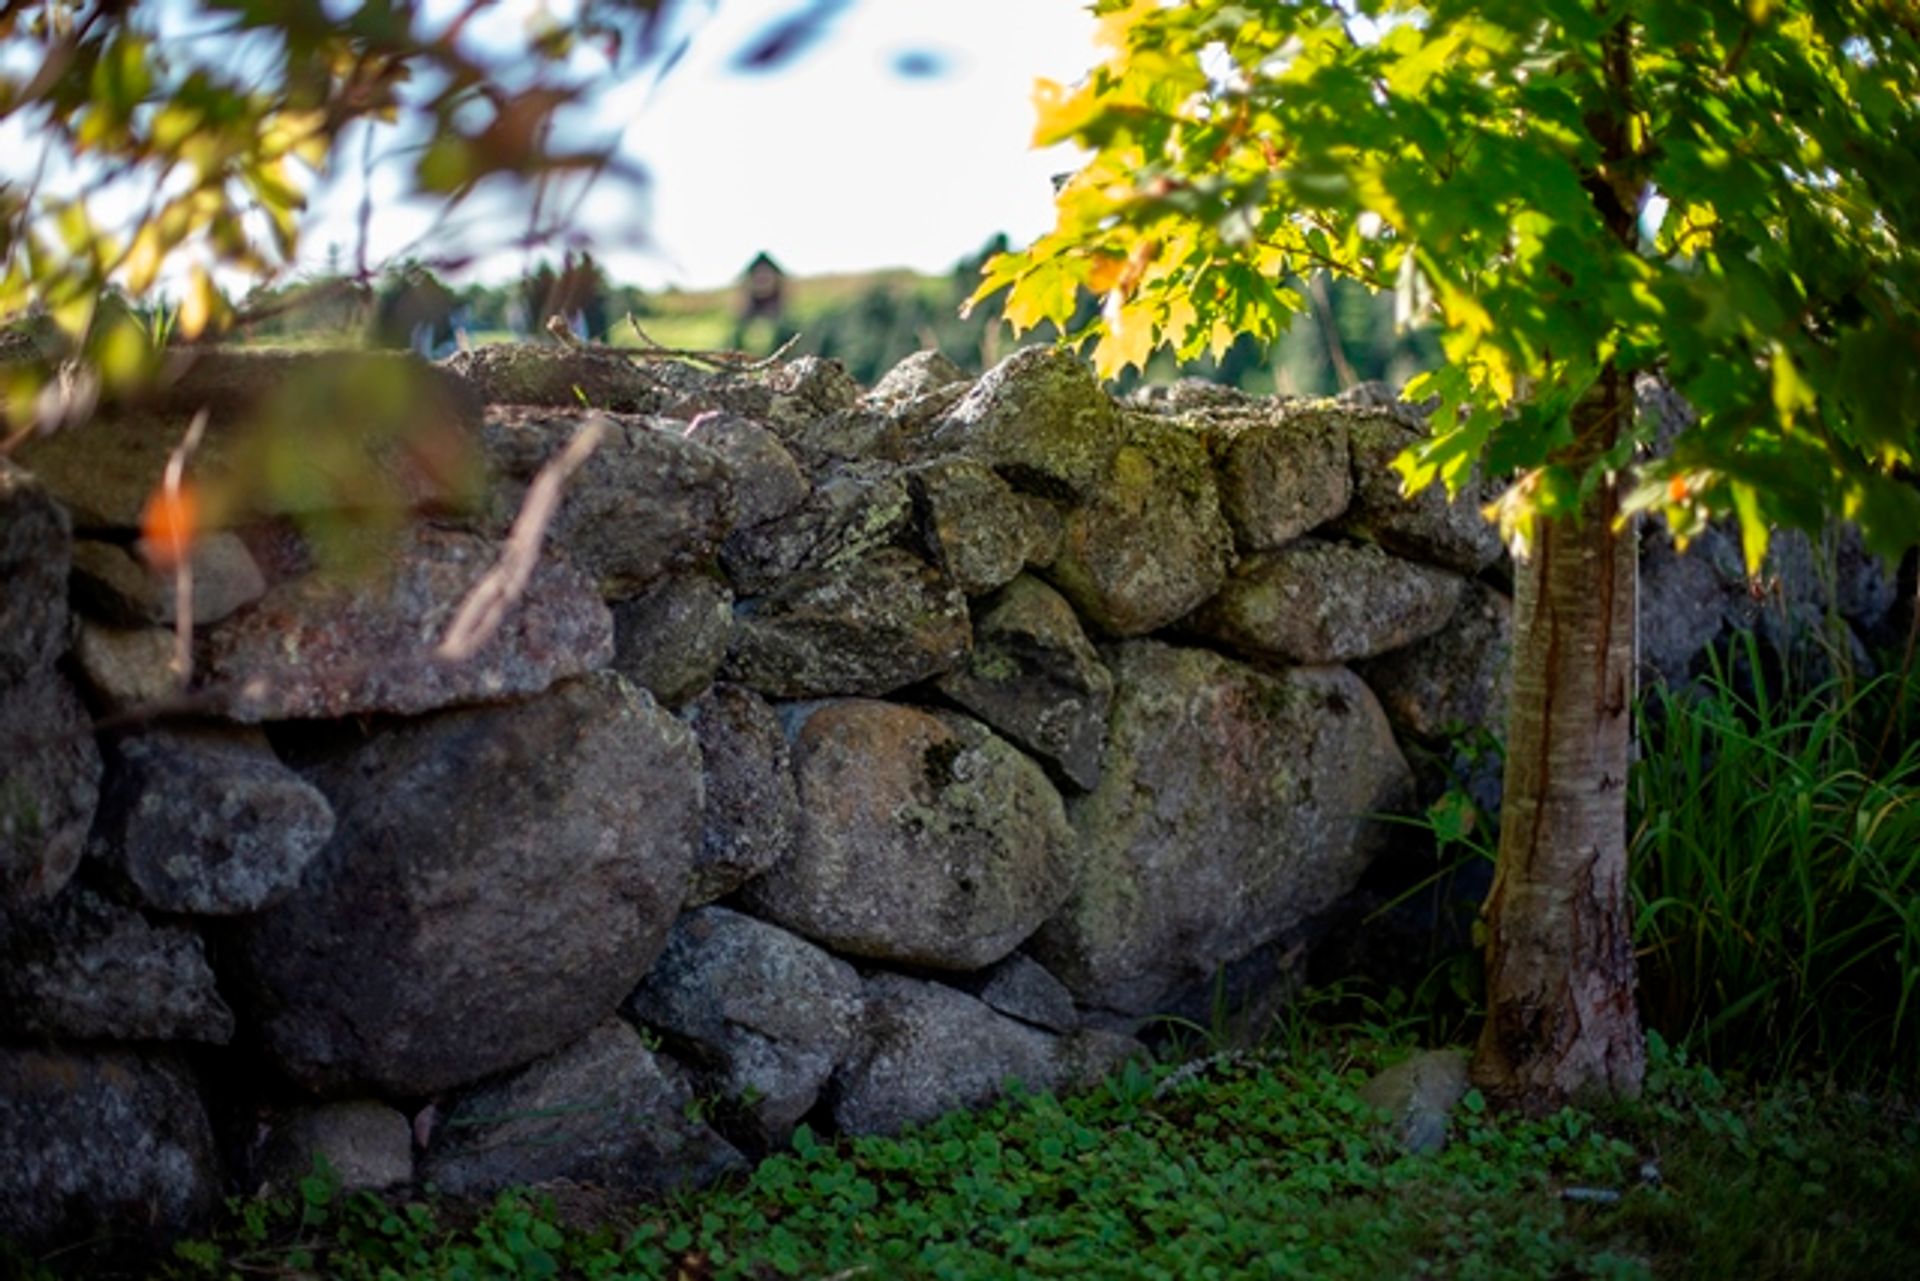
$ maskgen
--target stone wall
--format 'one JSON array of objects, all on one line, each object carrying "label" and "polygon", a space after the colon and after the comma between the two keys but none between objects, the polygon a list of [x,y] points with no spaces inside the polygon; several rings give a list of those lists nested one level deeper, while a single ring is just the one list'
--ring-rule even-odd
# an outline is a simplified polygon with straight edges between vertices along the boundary
[{"label": "stone wall", "polygon": [[[992,1097],[1007,1079],[1071,1088],[1135,1053],[1155,1013],[1200,1008],[1224,969],[1256,1005],[1284,984],[1416,797],[1415,770],[1462,731],[1498,725],[1509,609],[1501,549],[1469,496],[1402,501],[1390,466],[1418,421],[1366,403],[1260,401],[1190,383],[1116,403],[1073,358],[1033,348],[970,381],[937,355],[911,357],[870,391],[816,359],[737,375],[530,347],[465,353],[424,376],[434,432],[484,455],[493,483],[478,510],[439,502],[431,461],[394,450],[379,465],[418,512],[350,583],[324,576],[289,517],[344,503],[325,482],[327,382],[365,373],[341,357],[206,355],[161,403],[29,443],[0,479],[0,1232],[39,1242],[108,1228],[175,1231],[228,1192],[287,1185],[323,1153],[350,1186],[430,1185],[459,1196],[559,1178],[637,1193],[708,1179],[785,1140],[797,1124],[879,1133]],[[212,410],[200,475],[239,474],[254,417],[310,433],[312,473],[200,544],[195,556],[196,686],[182,699],[168,685],[173,595],[130,551],[142,504],[190,413]],[[475,659],[449,665],[432,652],[460,598],[493,561],[530,478],[581,426],[584,403],[611,412],[612,433],[571,483],[523,600]],[[1659,653],[1679,671],[1711,640],[1709,591],[1689,578],[1675,596],[1697,614]]]}]

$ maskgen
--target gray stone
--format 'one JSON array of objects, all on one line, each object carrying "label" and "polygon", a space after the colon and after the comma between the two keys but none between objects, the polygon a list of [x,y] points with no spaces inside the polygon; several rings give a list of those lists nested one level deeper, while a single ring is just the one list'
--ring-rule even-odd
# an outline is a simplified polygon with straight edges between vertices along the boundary
[{"label": "gray stone", "polygon": [[701,368],[685,362],[650,362],[644,373],[662,388],[662,398],[656,409],[648,411],[690,422],[703,413],[727,413],[762,422],[780,431],[789,423],[806,415],[793,398],[776,393],[767,370],[747,371]]},{"label": "gray stone", "polygon": [[1070,991],[1042,965],[1022,953],[1014,953],[987,970],[958,978],[955,985],[967,991],[998,1012],[1051,1032],[1066,1033],[1079,1028],[1081,1021]]},{"label": "gray stone", "polygon": [[96,808],[102,764],[87,711],[65,677],[48,669],[11,684],[0,684],[0,905],[48,900],[65,886],[79,862]]},{"label": "gray stone", "polygon": [[1342,663],[1399,649],[1438,632],[1455,615],[1465,582],[1455,574],[1391,557],[1376,547],[1301,539],[1279,551],[1246,556],[1216,596],[1195,614],[1189,625],[1200,634],[1255,658],[1306,664]]},{"label": "gray stone", "polygon": [[706,573],[677,574],[655,584],[639,596],[613,605],[614,649],[611,667],[644,687],[666,706],[678,707],[710,687],[724,659],[733,625],[733,596],[725,583]]},{"label": "gray stone", "polygon": [[1019,489],[1061,499],[1084,499],[1108,481],[1113,454],[1120,442],[1118,410],[1085,363],[1074,355],[1044,345],[1019,349],[989,370],[943,418],[932,426],[925,445],[936,452],[959,452],[987,463]]},{"label": "gray stone", "polygon": [[848,409],[856,404],[863,390],[841,361],[835,358],[807,355],[798,357],[775,366],[766,375],[767,384],[780,396],[791,399],[802,413],[817,417]]},{"label": "gray stone", "polygon": [[1254,412],[1216,414],[1204,419],[1218,470],[1221,507],[1243,551],[1265,551],[1280,548],[1301,535],[1340,516],[1348,508],[1352,487],[1347,431],[1348,415],[1316,408],[1291,409],[1266,404]]},{"label": "gray stone", "polygon": [[1648,521],[1643,528],[1640,549],[1638,663],[1643,672],[1676,687],[1686,681],[1698,657],[1721,634],[1744,588],[1745,577],[1738,548],[1722,531],[1710,527],[1692,540],[1685,554],[1679,551],[1661,523]]},{"label": "gray stone", "polygon": [[467,592],[498,560],[499,545],[466,533],[415,526],[393,548],[390,571],[374,579],[343,579],[317,575],[279,583],[250,609],[209,631],[202,683],[222,693],[226,715],[242,721],[344,716],[367,712],[415,713],[455,704],[534,694],[565,677],[602,667],[612,656],[612,619],[591,582],[562,557],[543,554],[520,599],[491,640],[467,662],[444,662],[435,651]]},{"label": "gray stone", "polygon": [[1895,577],[1884,562],[1867,551],[1856,525],[1840,522],[1815,539],[1794,528],[1773,531],[1762,576],[1774,578],[1781,595],[1789,601],[1822,612],[1835,612],[1861,632],[1873,632],[1893,609],[1898,593]]},{"label": "gray stone", "polygon": [[694,1096],[678,1072],[648,1052],[637,1033],[618,1018],[609,1018],[559,1050],[457,1099],[437,1127],[421,1168],[421,1181],[446,1196],[473,1197],[563,1179],[623,1192],[657,1194],[706,1183],[744,1163],[737,1152],[705,1126],[687,1118]]},{"label": "gray stone", "polygon": [[1060,535],[1049,508],[1015,492],[984,464],[962,458],[946,458],[918,465],[905,473],[922,537],[942,570],[969,596],[983,595],[1005,584],[1031,563],[1049,563],[1057,553],[1052,545]]},{"label": "gray stone", "polygon": [[1365,1104],[1388,1115],[1388,1126],[1401,1146],[1410,1153],[1421,1155],[1435,1154],[1445,1148],[1450,1114],[1469,1089],[1468,1056],[1464,1050],[1446,1049],[1420,1052],[1376,1074],[1359,1089],[1359,1096]]},{"label": "gray stone", "polygon": [[390,1106],[374,1100],[351,1100],[298,1108],[272,1120],[255,1167],[255,1180],[277,1195],[298,1195],[300,1181],[315,1174],[322,1163],[343,1191],[381,1191],[409,1184],[413,1178],[413,1133],[407,1118]]},{"label": "gray stone", "polygon": [[115,1041],[186,1040],[225,1045],[235,1029],[232,1013],[219,994],[199,936],[184,927],[151,925],[137,912],[118,906],[76,883],[50,903],[0,919],[0,1030],[13,1036]]},{"label": "gray stone", "polygon": [[753,527],[786,515],[806,499],[812,484],[778,436],[763,425],[734,415],[714,413],[700,416],[686,428],[686,437],[710,449],[726,461],[732,473],[737,526]]},{"label": "gray stone", "polygon": [[1074,845],[1058,794],[1035,763],[970,719],[868,700],[843,700],[800,711],[792,749],[802,820],[794,854],[742,891],[749,910],[845,954],[941,969],[972,970],[990,964],[1010,952],[1059,906],[1074,884]]},{"label": "gray stone", "polygon": [[1356,669],[1378,697],[1390,721],[1402,731],[1433,743],[1463,731],[1483,729],[1504,736],[1511,647],[1511,600],[1478,582],[1468,582],[1453,618],[1438,632],[1406,647],[1359,664]]},{"label": "gray stone", "polygon": [[684,718],[698,739],[704,771],[705,807],[702,840],[686,898],[691,907],[723,897],[777,864],[792,850],[800,824],[799,803],[785,734],[778,717],[764,699],[743,686],[720,684],[685,709]]},{"label": "gray stone", "polygon": [[997,1013],[979,1000],[949,987],[892,974],[878,974],[867,980],[861,1029],[851,1056],[833,1076],[830,1095],[834,1120],[842,1131],[851,1134],[890,1134],[957,1109],[980,1106],[1000,1095],[1011,1080],[1039,1092],[1084,1086],[1142,1048],[1130,1039],[1090,1030],[1059,1038]]},{"label": "gray stone", "polygon": [[190,1075],[172,1063],[120,1051],[78,1052],[0,1047],[0,1235],[24,1245],[52,1245],[96,1238],[103,1230],[170,1235],[189,1229],[214,1207],[223,1185],[211,1127]]},{"label": "gray stone", "polygon": [[[546,533],[546,546],[559,549],[595,582],[601,594],[613,600],[629,596],[669,573],[690,568],[710,558],[735,523],[732,468],[718,453],[685,436],[675,423],[630,416],[599,415],[609,429],[597,448],[568,480]],[[487,412],[482,437],[498,478],[486,533],[503,536],[524,502],[527,485],[540,468],[561,452],[591,416],[582,411],[493,408]]]},{"label": "gray stone", "polygon": [[1064,547],[1065,535],[1065,519],[1061,509],[1051,501],[1036,495],[1016,494],[1024,509],[1023,523],[1028,540],[1026,548],[1026,564],[1030,569],[1045,570],[1057,561]]},{"label": "gray stone", "polygon": [[1270,676],[1206,651],[1141,641],[1116,646],[1108,656],[1117,684],[1106,763],[1098,788],[1069,806],[1085,865],[1076,892],[1026,949],[1066,983],[1080,1002],[1131,1014],[1153,1013],[1165,999],[1298,926],[1349,891],[1375,852],[1386,826],[1369,817],[1393,810],[1407,799],[1411,778],[1384,715],[1363,682],[1343,668],[1301,668]]},{"label": "gray stone", "polygon": [[1202,377],[1186,376],[1167,384],[1142,384],[1127,397],[1129,405],[1155,413],[1174,414],[1213,410],[1242,411],[1254,403],[1252,396],[1238,388],[1214,382]]},{"label": "gray stone", "polygon": [[846,468],[824,477],[804,503],[774,521],[734,531],[722,548],[721,563],[738,592],[746,596],[778,590],[796,573],[832,569],[856,562],[880,549],[909,544],[914,532],[912,499],[903,480],[890,472],[867,466]]},{"label": "gray stone", "polygon": [[27,680],[49,668],[66,648],[68,637],[67,575],[72,543],[66,514],[37,479],[0,457],[0,688]]},{"label": "gray stone", "polygon": [[153,732],[120,740],[114,747],[97,817],[89,842],[90,853],[131,886],[144,906],[161,912],[219,916],[246,914],[270,906],[294,891],[308,863],[334,833],[334,815],[323,794],[281,763],[258,732],[214,729],[184,729]]},{"label": "gray stone", "polygon": [[338,828],[291,897],[236,924],[237,960],[245,985],[235,991],[270,1054],[289,1076],[312,1090],[340,1093],[361,1085],[393,1097],[428,1095],[504,1069],[565,1045],[617,1007],[655,959],[682,904],[699,833],[701,798],[698,751],[689,730],[621,677],[605,673],[567,684],[529,702],[449,712],[397,725],[318,761],[304,771],[334,805]]},{"label": "gray stone", "polygon": [[1128,419],[1123,442],[1110,451],[1108,466],[1091,480],[1088,497],[1067,513],[1061,552],[1046,572],[1050,580],[1091,623],[1113,636],[1132,636],[1154,631],[1181,617],[1213,595],[1225,578],[1232,536],[1221,515],[1213,473],[1202,438],[1192,430],[1138,414]]},{"label": "gray stone", "polygon": [[629,1001],[628,1014],[665,1034],[675,1054],[694,1067],[704,1094],[721,1096],[723,1110],[748,1129],[758,1145],[780,1146],[816,1102],[825,1083],[852,1043],[861,1008],[861,981],[851,966],[782,929],[723,908],[707,907],[681,916],[661,957]]},{"label": "gray stone", "polygon": [[152,627],[125,629],[110,627],[82,618],[74,633],[73,659],[84,689],[107,714],[118,714],[167,703],[181,696],[181,685],[173,666],[176,644],[173,631]]},{"label": "gray stone", "polygon": [[1113,681],[1064,598],[1036,578],[1021,576],[988,601],[974,623],[974,645],[965,665],[939,678],[937,686],[942,693],[1041,760],[1054,775],[1085,791],[1098,783]]},{"label": "gray stone", "polygon": [[[169,348],[170,383],[133,407],[108,409],[81,426],[25,441],[15,460],[37,473],[82,528],[134,532],[192,418],[204,408],[209,418],[190,470],[200,492],[235,499],[222,513],[229,519],[384,508],[445,510],[469,505],[476,497],[471,467],[481,406],[465,383],[407,353],[247,350],[227,347]],[[338,441],[344,432],[356,437],[350,448],[313,449],[314,440]]]},{"label": "gray stone", "polygon": [[[174,623],[178,612],[174,576],[155,573],[120,544],[89,540],[76,541],[71,572],[75,599],[85,613],[108,623],[126,627]],[[209,625],[225,618],[264,595],[266,581],[243,541],[232,532],[215,530],[195,541],[188,560],[192,571],[191,615],[195,625]]]},{"label": "gray stone", "polygon": [[805,698],[844,694],[882,695],[951,670],[965,657],[972,639],[964,595],[933,568],[907,552],[888,549],[846,566],[795,575],[775,593],[736,604],[734,632],[722,675],[774,698]]},{"label": "gray stone", "polygon": [[[963,380],[922,392],[909,398],[884,403],[885,420],[889,429],[885,442],[896,450],[901,458],[924,458],[939,455],[943,450],[927,442],[939,423],[959,405],[971,388],[970,382]],[[870,401],[865,404],[875,405],[880,402]]]},{"label": "gray stone", "polygon": [[949,389],[897,407],[880,407],[867,402],[822,418],[784,422],[779,429],[781,439],[810,474],[827,475],[846,465],[868,465],[878,462],[897,464],[908,458],[915,425],[936,408],[920,401],[936,401],[942,410],[958,398]]},{"label": "gray stone", "polygon": [[883,403],[909,401],[924,394],[967,381],[967,375],[959,366],[937,349],[929,349],[915,352],[903,358],[876,383],[868,397],[871,401]]},{"label": "gray stone", "polygon": [[632,358],[607,349],[552,345],[543,343],[488,344],[449,356],[443,366],[468,381],[488,405],[513,405],[575,410],[583,407],[610,413],[661,413],[675,395],[672,390],[642,368]]},{"label": "gray stone", "polygon": [[1349,420],[1348,429],[1353,468],[1353,501],[1339,528],[1365,537],[1397,554],[1475,575],[1498,560],[1503,551],[1496,526],[1482,515],[1481,508],[1489,497],[1475,471],[1456,500],[1449,500],[1444,484],[1436,482],[1410,498],[1401,493],[1402,478],[1391,465],[1394,458],[1421,439],[1420,433],[1385,414],[1358,412]]}]

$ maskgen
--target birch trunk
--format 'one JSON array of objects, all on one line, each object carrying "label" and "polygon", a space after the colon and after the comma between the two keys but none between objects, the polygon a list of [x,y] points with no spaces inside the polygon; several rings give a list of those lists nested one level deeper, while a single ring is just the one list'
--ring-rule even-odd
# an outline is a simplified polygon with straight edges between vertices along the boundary
[{"label": "birch trunk", "polygon": [[[1539,522],[1532,556],[1519,567],[1501,836],[1495,882],[1485,908],[1488,1014],[1473,1065],[1473,1081],[1497,1103],[1547,1112],[1579,1096],[1636,1094],[1644,1071],[1644,1043],[1637,1010],[1627,874],[1625,793],[1630,749],[1637,575],[1636,537],[1632,526],[1616,531],[1618,485],[1609,482],[1574,515]],[[1576,449],[1590,459],[1617,437],[1631,411],[1631,391],[1611,367],[1575,413]]]}]

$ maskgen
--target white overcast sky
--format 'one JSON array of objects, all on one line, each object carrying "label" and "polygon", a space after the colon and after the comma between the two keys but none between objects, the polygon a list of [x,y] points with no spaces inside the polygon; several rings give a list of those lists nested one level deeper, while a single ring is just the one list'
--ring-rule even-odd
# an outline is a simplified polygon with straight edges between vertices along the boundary
[{"label": "white overcast sky", "polygon": [[[594,126],[619,137],[622,155],[642,165],[651,179],[643,202],[630,190],[607,184],[587,203],[583,226],[615,279],[647,286],[709,287],[733,281],[754,253],[767,250],[792,273],[805,275],[900,266],[940,273],[1001,230],[1023,243],[1052,225],[1050,175],[1073,166],[1071,154],[1030,150],[1034,78],[1070,81],[1085,73],[1096,57],[1085,0],[851,0],[822,40],[773,72],[736,71],[732,59],[771,20],[794,9],[795,0],[719,0],[697,23],[690,51],[665,79],[611,84],[595,105]],[[331,241],[353,251],[360,183],[350,163],[332,189],[315,201],[304,236],[306,260],[318,265]],[[369,258],[377,263],[407,248],[427,224],[427,212],[399,203],[394,180],[376,180]],[[485,258],[474,275],[495,280],[518,273],[527,257],[517,251]],[[939,74],[914,77],[896,69],[905,54],[932,58]],[[522,224],[503,209],[478,218],[483,234],[490,219],[509,235]],[[621,248],[645,236],[647,249]]]}]

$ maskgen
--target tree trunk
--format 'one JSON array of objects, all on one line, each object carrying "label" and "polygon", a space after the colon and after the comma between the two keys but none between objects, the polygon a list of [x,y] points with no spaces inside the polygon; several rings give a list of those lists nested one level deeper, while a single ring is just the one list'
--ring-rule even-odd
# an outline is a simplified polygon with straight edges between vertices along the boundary
[{"label": "tree trunk", "polygon": [[[1618,487],[1609,481],[1572,516],[1538,520],[1532,555],[1519,568],[1501,835],[1495,881],[1485,909],[1488,1014],[1473,1065],[1473,1081],[1497,1102],[1535,1112],[1551,1110],[1579,1096],[1636,1094],[1644,1071],[1644,1044],[1636,1005],[1627,872],[1625,796],[1630,747],[1637,575],[1636,533],[1631,525],[1617,531]],[[1577,454],[1590,460],[1617,438],[1631,412],[1631,390],[1611,366],[1574,414]]]}]

